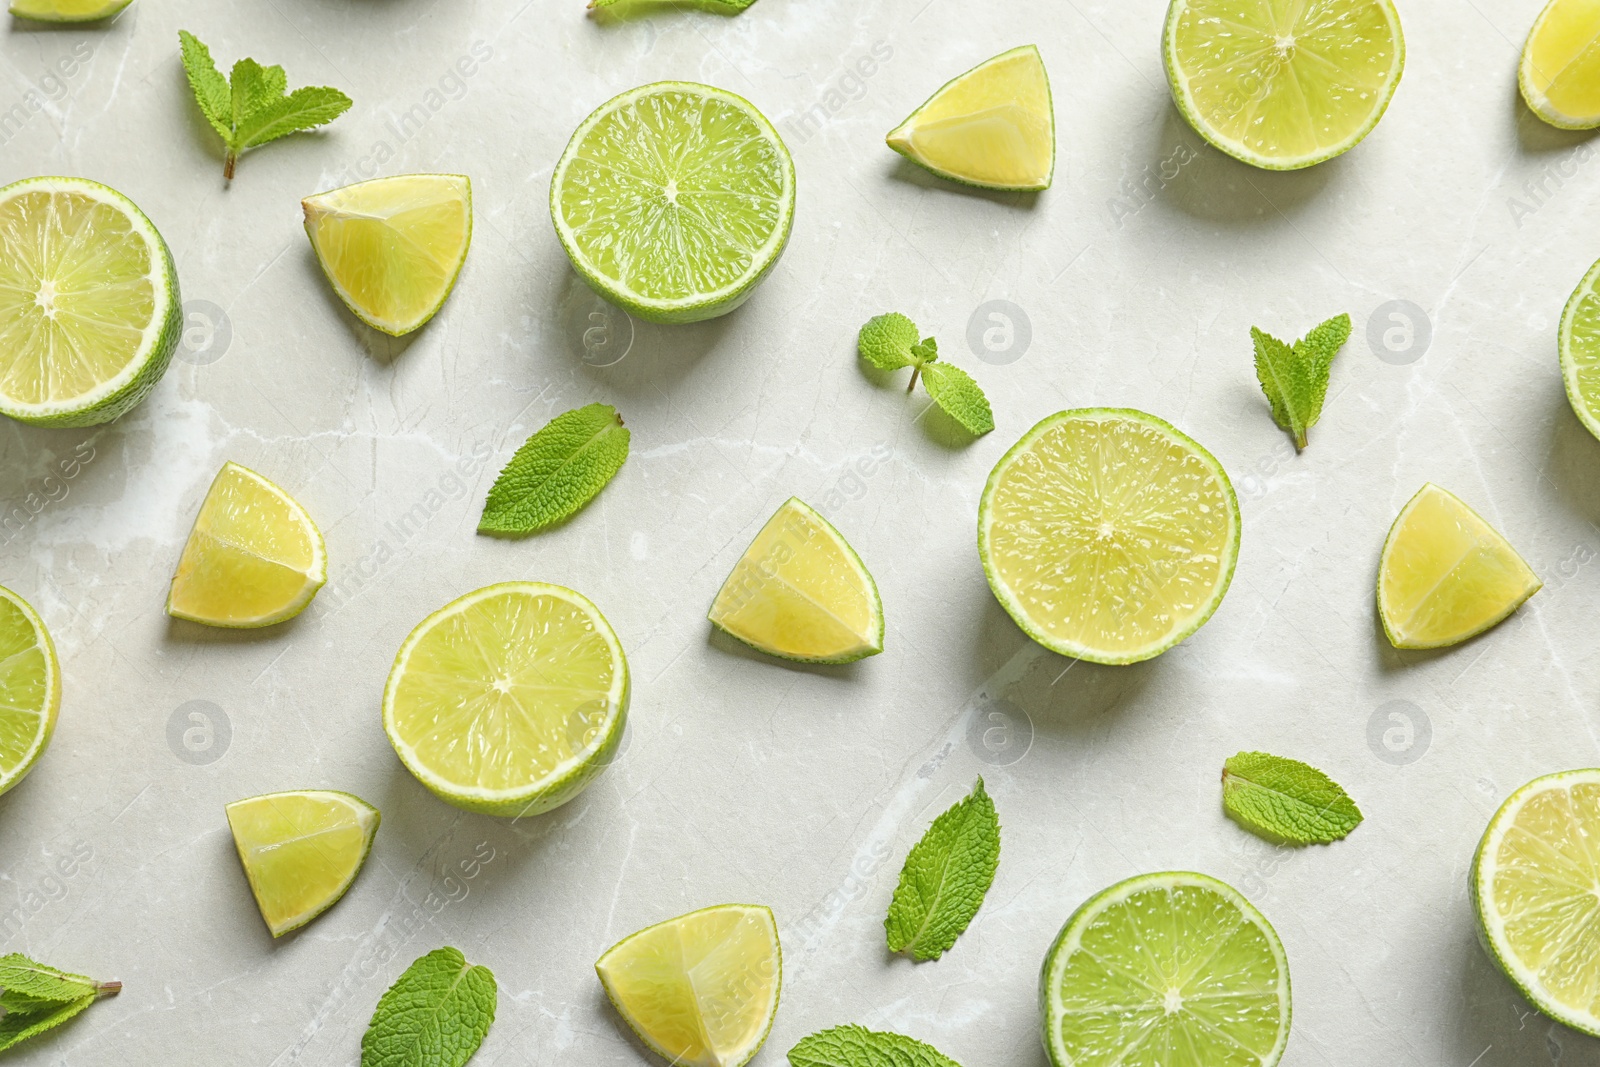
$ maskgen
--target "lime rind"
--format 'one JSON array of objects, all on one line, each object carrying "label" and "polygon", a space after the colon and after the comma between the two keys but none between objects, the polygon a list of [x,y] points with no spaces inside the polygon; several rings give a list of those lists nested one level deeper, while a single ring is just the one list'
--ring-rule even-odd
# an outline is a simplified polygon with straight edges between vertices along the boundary
[{"label": "lime rind", "polygon": [[[1572,409],[1586,429],[1600,439],[1600,297],[1595,290],[1600,280],[1600,260],[1589,268],[1565,305],[1558,329],[1558,346],[1565,390]],[[1580,366],[1578,333],[1582,330],[1582,345],[1588,352],[1588,363],[1596,394],[1593,398],[1585,395],[1582,379],[1584,368]]]},{"label": "lime rind", "polygon": [[[596,293],[642,320],[666,324],[683,324],[718,317],[734,310],[750,298],[780,258],[792,230],[796,200],[796,176],[792,157],[775,128],[753,104],[736,94],[701,83],[681,81],[660,81],[641,86],[617,95],[593,111],[575,130],[552,175],[549,206],[556,234],[575,270]],[[652,298],[636,292],[616,280],[604,277],[589,263],[564,215],[561,202],[563,179],[592,129],[606,117],[650,94],[677,92],[719,100],[731,104],[750,118],[774,148],[783,170],[781,217],[761,247],[753,254],[751,267],[741,277],[717,289],[680,299]]]},{"label": "lime rind", "polygon": [[97,4],[84,3],[68,4],[53,3],[49,0],[13,0],[8,12],[16,17],[42,22],[63,23],[84,23],[107,19],[121,12],[131,4],[132,0],[110,0]]},{"label": "lime rind", "polygon": [[[1059,654],[1108,665],[1126,665],[1156,657],[1190,637],[1210,619],[1225,598],[1237,566],[1242,520],[1235,490],[1222,464],[1194,439],[1158,417],[1132,408],[1082,408],[1066,410],[1047,417],[1026,432],[999,460],[991,472],[980,500],[978,535],[979,556],[992,591],[1014,622],[1037,643]],[[1154,644],[1122,655],[1112,654],[1054,638],[1034,623],[1000,575],[990,556],[991,501],[1001,478],[1016,457],[1027,450],[1037,438],[1063,421],[1079,418],[1126,418],[1162,432],[1194,454],[1215,476],[1225,495],[1231,520],[1232,534],[1213,594],[1206,605],[1190,617],[1186,625]]]},{"label": "lime rind", "polygon": [[52,638],[39,615],[23,598],[7,588],[0,586],[0,597],[16,608],[33,629],[38,639],[37,643],[46,662],[45,695],[42,703],[43,725],[11,771],[0,774],[0,796],[16,786],[30,773],[49,746],[57,722],[61,697],[61,679],[59,662]]},{"label": "lime rind", "polygon": [[1586,130],[1600,127],[1600,114],[1576,116],[1566,114],[1556,107],[1546,94],[1535,88],[1534,79],[1536,65],[1533,52],[1536,38],[1553,11],[1571,0],[1549,0],[1536,19],[1527,36],[1520,58],[1518,72],[1519,92],[1528,108],[1543,121],[1557,128],[1573,130]]},{"label": "lime rind", "polygon": [[261,903],[263,888],[259,887],[257,875],[244,852],[244,846],[234,833],[234,843],[253,896],[274,938],[304,927],[343,899],[363,869],[372,849],[381,821],[381,813],[377,808],[352,793],[334,790],[290,790],[241,799],[224,806],[232,829],[231,811],[236,807],[288,796],[326,798],[345,804],[350,807],[364,833],[364,845],[361,855],[352,866],[349,876],[318,905],[276,926],[267,918]]}]

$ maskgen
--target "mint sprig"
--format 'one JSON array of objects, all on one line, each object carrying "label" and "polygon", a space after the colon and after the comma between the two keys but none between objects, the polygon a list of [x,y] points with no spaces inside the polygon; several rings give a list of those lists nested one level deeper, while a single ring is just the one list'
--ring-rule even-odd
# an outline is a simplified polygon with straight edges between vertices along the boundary
[{"label": "mint sprig", "polygon": [[809,1035],[796,1044],[787,1055],[791,1067],[961,1067],[956,1062],[929,1045],[897,1033],[871,1031],[857,1025],[844,1025]]},{"label": "mint sprig", "polygon": [[527,440],[507,463],[489,492],[478,528],[479,532],[523,536],[563,521],[584,507],[611,481],[628,456],[631,436],[614,406],[594,403],[559,415]]},{"label": "mint sprig", "polygon": [[55,1028],[83,1011],[98,999],[116,995],[121,989],[121,982],[101,982],[40,964],[20,954],[13,953],[0,958],[0,1052]]},{"label": "mint sprig", "polygon": [[971,794],[938,817],[907,857],[885,921],[887,943],[891,952],[905,952],[920,961],[937,959],[954,944],[973,919],[993,881],[1000,855],[1000,827],[995,808],[980,776]]},{"label": "mint sprig", "polygon": [[493,973],[483,966],[468,964],[460,950],[444,946],[417,959],[381,998],[362,1041],[361,1067],[461,1067],[476,1053],[493,1023],[497,1004],[497,986]]},{"label": "mint sprig", "polygon": [[1227,814],[1246,828],[1275,843],[1324,844],[1344,838],[1364,819],[1359,809],[1343,788],[1321,771],[1302,762],[1261,752],[1241,752],[1225,761],[1222,779],[1224,808]]},{"label": "mint sprig", "polygon": [[1328,386],[1332,362],[1352,332],[1349,314],[1341,314],[1320,324],[1291,346],[1253,326],[1251,332],[1255,354],[1255,369],[1262,389],[1269,401],[1275,422],[1293,436],[1297,451],[1307,447],[1307,433],[1320,417]]},{"label": "mint sprig", "polygon": [[857,349],[862,359],[881,370],[892,371],[912,367],[912,375],[906,391],[911,393],[920,375],[930,396],[938,406],[975,437],[994,430],[992,410],[986,396],[973,378],[961,369],[939,361],[936,339],[920,337],[920,331],[908,317],[897,312],[874,316],[860,329]]},{"label": "mint sprig", "polygon": [[353,106],[349,97],[339,89],[327,87],[304,87],[288,93],[286,76],[282,66],[262,66],[251,58],[237,60],[229,78],[222,77],[207,47],[190,32],[179,30],[181,54],[188,80],[204,116],[225,142],[227,150],[224,166],[224,178],[232,180],[237,158],[246,149],[331,122]]}]

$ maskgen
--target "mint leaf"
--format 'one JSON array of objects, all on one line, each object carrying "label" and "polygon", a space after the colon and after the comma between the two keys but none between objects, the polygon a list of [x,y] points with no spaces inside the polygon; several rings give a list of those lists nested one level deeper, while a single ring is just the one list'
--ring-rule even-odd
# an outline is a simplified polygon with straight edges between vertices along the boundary
[{"label": "mint leaf", "polygon": [[614,407],[595,402],[556,417],[526,441],[511,458],[490,490],[478,528],[480,532],[524,535],[566,519],[582,508],[610,482],[627,458],[631,436]]},{"label": "mint leaf", "polygon": [[1250,329],[1255,351],[1255,369],[1262,389],[1269,401],[1275,422],[1293,436],[1297,450],[1306,448],[1308,431],[1319,419],[1327,390],[1332,361],[1349,337],[1352,325],[1347,313],[1321,323],[1292,347],[1254,327]]},{"label": "mint leaf", "polygon": [[995,808],[980,777],[971,794],[938,817],[908,856],[884,923],[890,952],[907,952],[918,960],[938,959],[969,926],[993,881],[1000,854],[1000,828]]},{"label": "mint leaf", "polygon": [[223,139],[227,150],[223,175],[231,181],[238,155],[246,149],[333,121],[351,107],[351,99],[338,89],[326,87],[306,87],[287,94],[287,78],[281,66],[264,67],[251,58],[236,61],[228,80],[221,75],[207,47],[189,32],[180,30],[180,52],[189,83],[204,116]]},{"label": "mint leaf", "polygon": [[476,1053],[493,1023],[497,1002],[497,987],[493,974],[485,967],[468,964],[459,949],[447,947],[434,950],[415,961],[381,998],[362,1041],[361,1067],[461,1067]]},{"label": "mint leaf", "polygon": [[1320,770],[1298,761],[1261,752],[1242,752],[1225,761],[1223,773],[1223,802],[1226,813],[1246,828],[1274,842],[1299,844],[1328,843],[1345,837],[1364,819],[1359,809],[1343,789]]},{"label": "mint leaf", "polygon": [[121,982],[101,983],[87,977],[58,970],[14,953],[0,957],[0,1051],[9,1048],[27,1039],[52,1029],[80,1013],[100,997],[116,995],[121,989]]},{"label": "mint leaf", "polygon": [[931,1046],[896,1033],[871,1031],[856,1025],[845,1025],[815,1033],[804,1038],[786,1054],[791,1067],[961,1067],[956,1062],[943,1055]]},{"label": "mint leaf", "polygon": [[858,349],[860,356],[881,370],[892,371],[921,362],[912,354],[913,347],[918,345],[920,334],[914,323],[904,315],[897,313],[888,313],[871,318],[861,329],[858,336]]},{"label": "mint leaf", "polygon": [[72,1001],[62,1002],[51,1002],[47,1010],[28,1013],[10,1012],[0,1018],[0,1052],[8,1049],[28,1039],[53,1029],[84,1011],[98,998],[93,995],[88,995]]},{"label": "mint leaf", "polygon": [[959,368],[947,363],[925,364],[922,369],[925,388],[938,406],[976,437],[994,430],[992,410],[985,395],[972,377]]},{"label": "mint leaf", "polygon": [[888,313],[871,318],[858,333],[858,352],[862,358],[880,370],[891,371],[909,366],[914,369],[906,392],[912,391],[920,375],[930,396],[937,405],[973,435],[980,436],[994,430],[992,410],[980,387],[969,374],[946,363],[938,362],[938,346],[933,337],[919,339],[920,331],[908,317],[898,313]]}]

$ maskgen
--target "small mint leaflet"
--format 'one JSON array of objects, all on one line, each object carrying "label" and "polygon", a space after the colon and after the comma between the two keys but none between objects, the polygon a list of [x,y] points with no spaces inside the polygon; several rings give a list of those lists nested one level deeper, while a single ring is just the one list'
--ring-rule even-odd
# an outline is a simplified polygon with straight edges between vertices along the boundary
[{"label": "small mint leaflet", "polygon": [[485,967],[469,964],[458,949],[447,947],[434,950],[415,961],[381,998],[362,1040],[361,1067],[462,1067],[476,1052],[493,1024],[497,1003],[497,985],[492,973]]},{"label": "small mint leaflet", "polygon": [[525,535],[567,519],[588,504],[612,479],[628,457],[631,436],[614,406],[595,403],[559,415],[525,442],[510,459],[489,492],[478,528],[483,533]]},{"label": "small mint leaflet", "polygon": [[922,369],[925,387],[936,404],[971,434],[978,437],[994,430],[993,416],[988,400],[974,379],[963,370],[948,363],[926,364]]},{"label": "small mint leaflet", "polygon": [[887,943],[891,952],[905,952],[918,960],[936,959],[949,950],[972,921],[993,881],[1000,855],[1000,827],[995,808],[980,776],[971,794],[938,817],[907,857],[885,921]]},{"label": "small mint leaflet", "polygon": [[911,351],[919,342],[920,332],[910,319],[900,313],[888,313],[871,318],[861,329],[858,336],[858,350],[861,357],[881,370],[892,371],[919,363]]},{"label": "small mint leaflet", "polygon": [[844,1025],[809,1035],[796,1044],[787,1055],[791,1067],[961,1067],[956,1062],[929,1045],[897,1033],[871,1031],[857,1025]]},{"label": "small mint leaflet", "polygon": [[100,982],[38,963],[14,952],[0,958],[0,1050],[7,1049],[23,1041],[53,1029],[79,1014],[101,997],[112,996],[121,990],[121,982]]},{"label": "small mint leaflet", "polygon": [[1359,809],[1343,788],[1321,771],[1302,762],[1261,752],[1241,752],[1225,761],[1223,773],[1223,802],[1226,813],[1246,828],[1275,843],[1324,844],[1344,838],[1364,819]]},{"label": "small mint leaflet", "polygon": [[1269,402],[1275,422],[1293,437],[1297,450],[1307,447],[1309,429],[1318,421],[1326,395],[1333,360],[1348,339],[1352,328],[1349,315],[1341,314],[1320,324],[1292,346],[1256,328],[1251,329],[1257,378]]}]

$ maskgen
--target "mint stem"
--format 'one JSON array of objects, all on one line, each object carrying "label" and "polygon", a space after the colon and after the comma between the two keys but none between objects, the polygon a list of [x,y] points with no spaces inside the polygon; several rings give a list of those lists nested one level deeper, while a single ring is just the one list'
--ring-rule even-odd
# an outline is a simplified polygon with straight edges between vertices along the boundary
[{"label": "mint stem", "polygon": [[913,391],[921,370],[921,365],[919,364],[914,366],[913,372],[907,390],[908,394]]},{"label": "mint stem", "polygon": [[227,153],[225,160],[224,171],[224,175],[225,179],[231,181],[234,176],[234,172],[237,155],[231,148]]},{"label": "mint stem", "polygon": [[96,988],[96,996],[102,998],[118,995],[123,987],[121,981],[110,981],[112,982],[97,983]]}]

